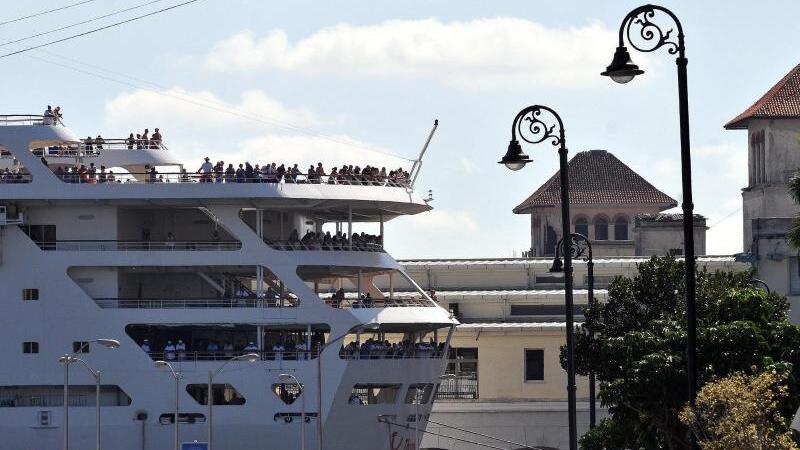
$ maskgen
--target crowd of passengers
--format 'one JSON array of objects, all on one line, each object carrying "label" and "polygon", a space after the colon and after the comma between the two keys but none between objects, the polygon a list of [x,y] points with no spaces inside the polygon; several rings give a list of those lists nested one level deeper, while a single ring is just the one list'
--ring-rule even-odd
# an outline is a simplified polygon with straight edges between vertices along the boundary
[{"label": "crowd of passengers", "polygon": [[288,336],[265,341],[262,351],[252,340],[243,345],[236,345],[230,341],[224,342],[212,339],[202,342],[193,348],[181,339],[167,341],[160,352],[153,349],[148,339],[143,339],[140,345],[141,349],[147,353],[158,357],[163,356],[167,361],[178,360],[211,359],[228,359],[248,353],[259,353],[263,359],[276,361],[285,360],[306,360],[314,357],[325,342],[324,334],[320,332],[315,332],[311,334],[310,348],[305,339],[299,336],[296,340],[292,337]]},{"label": "crowd of passengers", "polygon": [[25,183],[30,182],[30,175],[25,169],[17,168],[13,169],[5,168],[0,173],[0,184]]},{"label": "crowd of passengers", "polygon": [[[332,235],[330,231],[324,233],[320,232],[309,231],[300,239],[298,229],[294,229],[288,239],[289,249],[299,248],[329,250],[349,248],[350,244],[347,233],[343,233],[339,231]],[[362,232],[351,234],[353,248],[365,250],[368,249],[380,249],[383,245],[383,241],[382,236],[368,234]]]},{"label": "crowd of passengers", "polygon": [[326,172],[321,162],[316,166],[310,165],[305,173],[299,169],[298,164],[294,164],[290,167],[284,164],[278,165],[274,162],[260,166],[256,163],[255,167],[248,162],[240,164],[236,167],[232,164],[225,165],[224,161],[219,161],[215,164],[210,163],[210,158],[206,157],[204,162],[197,172],[200,176],[200,182],[229,183],[305,183],[316,184],[381,185],[385,184],[404,185],[409,181],[409,173],[401,168],[387,172],[385,167],[379,168],[367,165],[363,169],[359,166],[347,165],[332,168],[330,174]]},{"label": "crowd of passengers", "polygon": [[387,340],[385,341],[375,340],[371,338],[362,343],[351,342],[340,349],[340,356],[350,359],[400,359],[413,357],[420,358],[430,357],[432,358],[437,357],[443,353],[445,345],[444,342],[438,344],[432,339],[427,342],[423,342],[415,343],[408,339],[398,343],[391,343]]}]

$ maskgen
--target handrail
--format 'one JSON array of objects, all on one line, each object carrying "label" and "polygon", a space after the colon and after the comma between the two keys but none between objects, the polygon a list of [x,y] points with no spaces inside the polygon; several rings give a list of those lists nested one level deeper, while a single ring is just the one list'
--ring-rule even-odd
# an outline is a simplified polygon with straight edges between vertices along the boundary
[{"label": "handrail", "polygon": [[301,361],[315,359],[319,353],[318,349],[306,350],[270,351],[248,350],[226,350],[222,349],[217,351],[166,351],[148,352],[148,355],[155,360],[178,361],[209,361],[230,360],[236,356],[241,356],[251,353],[257,353],[262,361]]},{"label": "handrail", "polygon": [[74,157],[78,156],[91,157],[96,157],[101,155],[101,150],[169,150],[161,141],[145,140],[134,140],[131,144],[125,139],[115,139],[102,139],[101,143],[93,139],[91,142],[87,139],[81,139],[79,144],[69,144],[35,148],[31,150],[36,156],[45,157]]},{"label": "handrail", "polygon": [[300,251],[354,251],[377,252],[385,252],[381,244],[373,243],[353,243],[352,248],[348,242],[331,243],[304,243],[300,241],[274,240],[264,238],[265,243],[276,250],[293,251],[297,250]]},{"label": "handrail", "polygon": [[5,115],[0,115],[0,125],[42,125],[44,121],[44,115],[22,114],[7,114]]},{"label": "handrail", "polygon": [[208,308],[290,308],[299,306],[299,300],[295,297],[285,296],[281,298],[234,298],[212,299],[145,299],[123,298],[94,298],[95,302],[102,308],[107,309],[175,309]]},{"label": "handrail", "polygon": [[241,249],[241,241],[131,241],[109,240],[60,240],[56,241],[33,241],[43,250],[70,251],[208,251],[237,250]]},{"label": "handrail", "polygon": [[326,304],[334,308],[338,308],[347,309],[352,308],[356,309],[361,308],[374,308],[397,307],[434,307],[435,304],[424,298],[397,298],[369,299],[348,298],[342,299],[335,299],[331,296],[324,296],[320,296]]},{"label": "handrail", "polygon": [[281,184],[285,185],[291,184],[334,185],[398,187],[406,188],[409,180],[403,179],[380,179],[373,177],[332,177],[327,175],[322,178],[315,177],[311,178],[307,175],[300,174],[289,177],[278,178],[273,176],[255,175],[249,177],[224,175],[182,172],[130,172],[113,174],[113,180],[108,179],[108,173],[105,174],[104,181],[100,179],[102,175],[97,169],[93,178],[90,173],[69,172],[55,173],[63,182],[78,184],[126,184],[130,183],[159,184],[203,183],[212,184],[236,184],[259,183],[276,185]]},{"label": "handrail", "polygon": [[31,174],[27,173],[10,173],[0,172],[0,184],[18,184],[31,183],[33,178]]},{"label": "handrail", "polygon": [[390,350],[371,350],[367,352],[362,352],[358,351],[351,353],[347,353],[346,348],[342,348],[339,353],[340,359],[349,360],[375,360],[398,359],[438,359],[444,356],[443,351],[436,349],[424,350],[416,348],[405,348],[394,351]]}]

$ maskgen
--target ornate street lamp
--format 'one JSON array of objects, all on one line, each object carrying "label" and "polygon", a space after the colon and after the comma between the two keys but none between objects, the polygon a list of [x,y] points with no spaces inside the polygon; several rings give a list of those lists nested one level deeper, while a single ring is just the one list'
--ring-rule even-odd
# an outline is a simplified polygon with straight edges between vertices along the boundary
[{"label": "ornate street lamp", "polygon": [[[656,5],[644,5],[633,10],[624,17],[619,30],[619,43],[612,62],[602,74],[619,83],[627,83],[636,76],[645,73],[633,64],[624,43],[626,39],[634,49],[644,52],[652,52],[665,47],[670,55],[677,55],[678,93],[680,132],[682,175],[684,244],[686,291],[687,355],[688,392],[690,400],[693,404],[697,393],[696,347],[695,264],[693,206],[692,193],[688,103],[687,60],[685,54],[684,33],[680,22],[675,14],[666,8]],[[671,25],[663,27],[653,20],[660,21],[665,15],[669,18]],[[677,35],[672,34],[677,29]]]},{"label": "ornate street lamp", "polygon": [[[513,170],[519,170],[532,160],[524,154],[517,138],[518,131],[520,139],[531,144],[548,143],[559,147],[562,230],[562,234],[570,234],[569,191],[567,149],[565,145],[565,132],[561,118],[555,111],[548,107],[540,105],[534,105],[525,108],[519,112],[512,123],[511,138],[506,155],[498,162]],[[565,282],[566,328],[568,417],[570,450],[577,450],[576,396],[573,329],[574,329],[572,283],[572,259],[570,253],[565,252],[563,266]]]},{"label": "ornate street lamp", "polygon": [[[594,294],[593,250],[590,240],[582,234],[578,233],[571,233],[569,252],[572,259],[581,259],[586,262],[587,266],[588,289],[587,296],[589,307],[593,307],[595,302]],[[596,427],[596,402],[595,373],[590,369],[589,376],[590,428]],[[567,252],[563,247],[563,236],[558,242],[556,246],[555,255],[552,267],[550,269],[550,273],[563,273],[563,265],[560,255]],[[594,333],[589,325],[583,324],[591,345],[594,338]]]}]

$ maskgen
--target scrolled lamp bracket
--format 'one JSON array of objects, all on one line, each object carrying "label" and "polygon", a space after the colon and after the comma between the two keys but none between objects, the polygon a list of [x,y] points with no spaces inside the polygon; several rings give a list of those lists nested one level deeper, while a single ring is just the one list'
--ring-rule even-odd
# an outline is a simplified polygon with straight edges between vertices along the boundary
[{"label": "scrolled lamp bracket", "polygon": [[546,106],[534,105],[523,109],[517,115],[512,123],[511,138],[506,155],[498,162],[513,170],[518,170],[533,160],[523,152],[518,137],[523,141],[532,144],[537,144],[549,141],[554,147],[560,145],[563,149],[564,139],[564,129],[561,119],[556,112]]},{"label": "scrolled lamp bracket", "polygon": [[[678,62],[686,63],[683,28],[676,15],[664,7],[656,5],[644,5],[633,10],[623,19],[619,31],[619,43],[611,63],[601,75],[610,77],[613,81],[623,84],[644,73],[632,60],[625,43],[626,38],[632,48],[645,53],[653,52],[666,47],[669,54],[678,55]],[[663,23],[662,18],[665,14],[672,20],[672,26]],[[677,36],[673,33],[677,28]]]}]

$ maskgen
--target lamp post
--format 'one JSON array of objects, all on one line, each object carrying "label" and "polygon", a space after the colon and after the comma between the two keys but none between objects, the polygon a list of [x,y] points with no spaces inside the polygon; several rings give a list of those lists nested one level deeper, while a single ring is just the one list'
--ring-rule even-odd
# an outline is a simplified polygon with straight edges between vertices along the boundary
[{"label": "lamp post", "polygon": [[304,390],[303,386],[295,376],[287,373],[279,374],[279,379],[284,383],[291,380],[297,385],[301,399],[301,413],[300,436],[300,450],[305,450],[305,428],[306,406],[305,401]]},{"label": "lamp post", "polygon": [[[322,403],[322,354],[327,348],[340,341],[350,334],[350,332],[348,332],[328,341],[325,345],[321,346],[317,355],[317,402],[318,406],[317,427],[317,434],[318,450],[323,450],[323,427],[322,422],[323,418]],[[363,324],[356,332],[361,333],[368,330],[376,330],[380,327],[378,323],[370,322],[372,323]]]},{"label": "lamp post", "polygon": [[[590,241],[585,235],[578,233],[571,233],[569,250],[570,254],[573,259],[581,259],[586,262],[587,266],[588,290],[587,295],[588,303],[590,307],[594,306],[594,283],[593,260],[593,249]],[[590,405],[589,418],[589,425],[591,429],[596,426],[596,385],[594,369],[589,371],[589,401]],[[565,253],[567,251],[563,246],[564,241],[563,237],[557,242],[554,260],[550,272],[555,273],[563,272],[563,265],[560,258],[560,250]],[[594,332],[589,325],[585,323],[584,328],[588,334],[590,344],[594,338]]]},{"label": "lamp post", "polygon": [[[524,154],[517,138],[517,131],[522,140],[531,144],[537,144],[546,142],[559,147],[561,212],[562,220],[562,234],[567,236],[570,232],[568,155],[565,143],[565,132],[561,118],[555,111],[548,107],[540,105],[534,105],[522,109],[517,115],[512,123],[511,138],[506,155],[498,162],[513,170],[519,170],[532,160]],[[569,450],[577,450],[576,397],[573,328],[574,329],[572,279],[572,259],[569,252],[565,252],[564,257],[565,294],[566,316],[567,382],[569,439]],[[542,112],[546,112],[548,117],[542,118]],[[558,130],[554,132],[557,125]]]},{"label": "lamp post", "polygon": [[[670,55],[677,55],[678,96],[682,175],[684,251],[685,260],[687,340],[687,362],[688,394],[693,406],[697,392],[696,348],[695,263],[693,208],[691,176],[690,141],[688,103],[687,60],[685,53],[684,35],[682,26],[676,15],[668,9],[657,5],[645,5],[634,9],[625,16],[619,30],[619,43],[611,63],[601,75],[608,76],[617,83],[627,83],[635,77],[644,73],[632,60],[624,43],[626,38],[634,49],[644,52],[652,52],[665,47]],[[657,12],[669,17],[677,31],[677,36],[673,36],[673,29],[661,26],[654,21]],[[632,29],[638,32],[632,34]]]},{"label": "lamp post", "polygon": [[771,294],[771,290],[767,283],[761,279],[753,278],[750,283],[753,287],[760,288],[766,291],[768,293],[766,294]]},{"label": "lamp post", "polygon": [[[63,411],[63,450],[69,450],[69,407],[68,403],[69,397],[69,364],[76,362],[80,362],[83,366],[89,370],[95,380],[96,414],[96,450],[100,450],[101,446],[100,427],[100,372],[93,369],[83,360],[75,356],[78,352],[75,352],[59,357],[58,362],[64,364]],[[86,344],[96,343],[111,349],[115,349],[120,347],[120,343],[118,340],[102,338],[90,341]]]},{"label": "lamp post", "polygon": [[175,381],[175,401],[174,424],[174,450],[180,450],[179,437],[179,401],[180,379],[181,377],[179,373],[175,371],[173,366],[167,361],[160,360],[155,362],[155,367],[160,368],[169,368]]},{"label": "lamp post", "polygon": [[212,450],[213,446],[213,378],[221,372],[229,362],[244,360],[252,363],[258,361],[261,357],[256,353],[246,353],[248,354],[241,355],[228,359],[214,371],[209,370],[208,374],[207,393],[207,411],[208,415],[207,422],[207,432],[208,450]]}]

